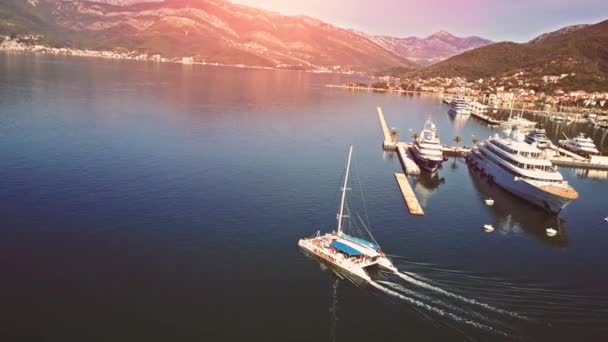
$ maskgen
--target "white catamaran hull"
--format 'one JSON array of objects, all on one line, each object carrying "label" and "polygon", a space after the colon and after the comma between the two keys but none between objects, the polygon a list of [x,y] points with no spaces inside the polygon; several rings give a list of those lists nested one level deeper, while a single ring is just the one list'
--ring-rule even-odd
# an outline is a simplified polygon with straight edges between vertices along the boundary
[{"label": "white catamaran hull", "polygon": [[323,249],[318,247],[314,245],[310,239],[301,239],[297,242],[299,246],[311,254],[323,260],[339,269],[366,281],[370,281],[371,279],[363,267],[354,264],[350,262],[346,259],[342,257],[342,254],[338,253],[332,253],[328,250]]}]

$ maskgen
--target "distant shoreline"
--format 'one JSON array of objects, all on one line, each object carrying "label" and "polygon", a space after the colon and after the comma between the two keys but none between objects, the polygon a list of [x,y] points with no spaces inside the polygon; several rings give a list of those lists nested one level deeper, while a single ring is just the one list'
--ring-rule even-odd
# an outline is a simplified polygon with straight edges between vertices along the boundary
[{"label": "distant shoreline", "polygon": [[415,94],[428,95],[443,97],[451,94],[445,93],[418,91],[398,89],[375,88],[371,86],[366,87],[360,86],[338,85],[331,84],[327,84],[326,87],[331,88],[335,88],[346,89],[366,91],[379,92],[385,92],[402,94],[405,93]]},{"label": "distant shoreline", "polygon": [[0,52],[12,52],[39,55],[64,56],[95,58],[110,60],[122,60],[177,64],[186,65],[196,65],[251,69],[289,71],[296,71],[317,74],[333,74],[369,77],[369,75],[361,72],[328,70],[324,69],[303,69],[248,65],[242,64],[228,64],[216,62],[195,61],[192,57],[182,57],[168,58],[158,55],[138,54],[135,52],[123,53],[111,51],[74,49],[70,48],[56,48],[43,45],[30,45],[10,40],[5,38],[5,40],[0,40]]}]

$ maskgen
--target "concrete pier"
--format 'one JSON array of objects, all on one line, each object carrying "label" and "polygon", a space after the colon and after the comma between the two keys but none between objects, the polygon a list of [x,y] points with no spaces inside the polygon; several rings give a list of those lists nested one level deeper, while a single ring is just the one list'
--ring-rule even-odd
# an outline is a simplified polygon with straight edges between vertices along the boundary
[{"label": "concrete pier", "polygon": [[406,146],[405,148],[403,144],[398,144],[397,147],[397,151],[400,158],[403,169],[406,174],[420,174],[421,171],[419,167],[415,162],[415,161],[410,158]]},{"label": "concrete pier", "polygon": [[551,148],[559,153],[567,156],[571,158],[570,159],[577,161],[584,161],[587,159],[577,154],[560,147],[553,145],[552,144]]},{"label": "concrete pier", "polygon": [[594,163],[593,161],[583,158],[583,160],[568,157],[554,156],[548,158],[552,163],[556,165],[569,167],[590,169],[599,170],[608,170],[608,164],[600,163]]},{"label": "concrete pier", "polygon": [[419,203],[405,175],[401,173],[395,173],[395,177],[402,193],[404,199],[409,210],[410,214],[421,216],[425,214]]},{"label": "concrete pier", "polygon": [[392,151],[396,149],[396,145],[391,136],[390,131],[387,124],[381,107],[377,107],[378,116],[380,121],[381,127],[383,134],[384,139],[383,146],[384,149]]},{"label": "concrete pier", "polygon": [[505,121],[498,120],[491,117],[487,115],[479,113],[471,113],[472,116],[486,123],[491,126],[497,126],[503,123]]}]

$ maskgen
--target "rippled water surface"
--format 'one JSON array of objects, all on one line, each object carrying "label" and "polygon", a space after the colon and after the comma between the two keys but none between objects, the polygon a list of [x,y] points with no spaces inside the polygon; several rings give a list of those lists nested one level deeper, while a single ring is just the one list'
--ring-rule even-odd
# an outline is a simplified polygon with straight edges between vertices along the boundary
[{"label": "rippled water surface", "polygon": [[[0,336],[9,341],[43,339],[62,341],[173,340],[323,341],[378,340],[607,340],[608,309],[608,222],[608,173],[561,168],[564,175],[582,196],[564,211],[559,221],[497,188],[470,170],[462,159],[450,159],[436,175],[409,179],[426,213],[422,218],[409,215],[392,174],[401,170],[397,157],[383,152],[375,107],[383,106],[389,125],[396,127],[405,141],[430,117],[437,123],[443,143],[450,143],[457,134],[465,145],[494,133],[475,120],[451,119],[439,98],[349,91],[323,87],[327,84],[346,82],[346,77],[292,72],[153,64],[86,59],[0,54],[0,249],[2,320]],[[355,147],[353,181],[363,189],[364,196],[353,190],[351,203],[364,202],[374,235],[402,272],[401,277],[376,271],[375,286],[348,283],[297,249],[297,239],[334,227],[339,185],[349,143]],[[552,239],[544,234],[547,227],[557,227],[560,233]],[[493,207],[484,206],[483,199],[489,195],[497,201]],[[490,222],[497,230],[485,234],[481,228]],[[600,145],[604,133],[592,135]]]}]

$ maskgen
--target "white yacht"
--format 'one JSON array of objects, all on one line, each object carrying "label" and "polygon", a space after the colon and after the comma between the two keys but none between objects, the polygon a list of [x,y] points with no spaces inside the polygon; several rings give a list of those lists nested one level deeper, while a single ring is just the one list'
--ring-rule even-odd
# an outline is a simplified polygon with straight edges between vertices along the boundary
[{"label": "white yacht", "polygon": [[500,124],[503,129],[511,129],[514,127],[521,131],[527,131],[535,128],[536,122],[523,118],[523,107],[519,115],[513,117],[513,104],[511,104],[511,110],[510,108],[509,118],[505,121]]},{"label": "white yacht", "polygon": [[456,96],[449,104],[449,113],[453,115],[469,115],[471,114],[469,106],[466,100],[463,96]]},{"label": "white yacht", "polygon": [[[345,198],[347,189],[352,152],[352,146],[350,146],[345,178],[343,186],[341,190],[341,202],[339,211],[337,215],[337,229],[333,232],[322,235],[318,231],[315,237],[300,239],[298,245],[306,251],[336,267],[337,271],[355,281],[359,280],[372,281],[365,268],[376,265],[383,267],[394,272],[398,272],[389,259],[381,250],[378,244],[367,240],[349,235],[343,232],[343,227],[344,219],[350,216],[344,215],[345,205]],[[350,278],[350,274],[356,276],[355,279]]]},{"label": "white yacht", "polygon": [[584,133],[579,133],[579,135],[571,139],[568,138],[563,140],[559,140],[559,145],[566,149],[578,154],[585,156],[598,155],[599,151],[591,138],[586,137]]},{"label": "white yacht", "polygon": [[472,151],[467,157],[470,162],[489,176],[495,183],[511,193],[552,213],[557,214],[573,200],[577,199],[579,195],[564,179],[560,172],[549,160],[542,158],[542,151],[535,146],[523,142],[517,129],[513,129],[508,138],[500,138],[496,135],[474,147]]},{"label": "white yacht", "polygon": [[534,129],[537,123],[533,121],[524,118],[520,116],[512,118],[510,118],[506,121],[502,123],[501,122],[501,127],[507,129],[511,129],[512,127],[516,127],[520,130],[524,130],[526,131]]},{"label": "white yacht", "polygon": [[469,109],[471,113],[471,114],[480,115],[484,115],[488,110],[488,106],[481,103],[477,101],[473,101],[468,104],[469,105]]},{"label": "white yacht", "polygon": [[539,128],[531,131],[526,135],[524,141],[527,143],[532,145],[536,145],[539,149],[544,149],[550,147],[552,144],[550,140],[548,138],[546,134],[546,130],[544,129]]},{"label": "white yacht", "polygon": [[426,121],[423,129],[419,135],[414,141],[410,150],[414,158],[420,167],[430,172],[434,172],[444,160],[443,153],[443,148],[440,142],[440,140],[437,134],[437,129],[434,123],[430,119]]}]

